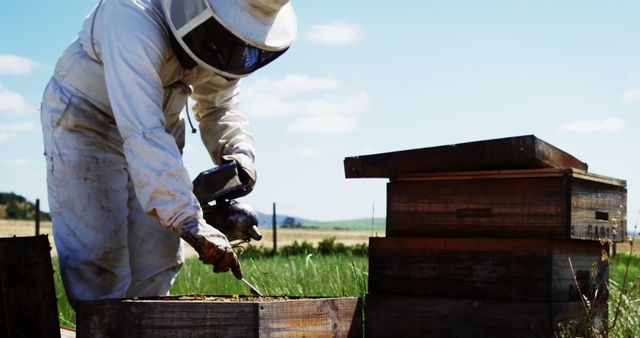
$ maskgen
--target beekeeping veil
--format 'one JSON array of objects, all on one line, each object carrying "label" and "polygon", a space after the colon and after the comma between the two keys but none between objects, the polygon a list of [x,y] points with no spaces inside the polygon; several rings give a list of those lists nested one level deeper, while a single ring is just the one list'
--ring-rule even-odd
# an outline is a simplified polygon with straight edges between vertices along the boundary
[{"label": "beekeeping veil", "polygon": [[295,14],[289,0],[164,0],[163,9],[168,24],[177,42],[193,61],[226,77],[237,78],[245,76],[266,65],[284,53],[292,43],[296,36],[297,25]]}]

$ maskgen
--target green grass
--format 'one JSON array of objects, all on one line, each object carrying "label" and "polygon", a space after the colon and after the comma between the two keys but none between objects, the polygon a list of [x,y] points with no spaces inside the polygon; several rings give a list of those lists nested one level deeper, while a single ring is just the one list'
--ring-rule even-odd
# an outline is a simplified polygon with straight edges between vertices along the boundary
[{"label": "green grass", "polygon": [[333,221],[321,222],[312,222],[303,224],[306,227],[316,227],[322,229],[329,229],[352,230],[368,230],[379,231],[383,232],[385,230],[386,218],[374,218],[373,227],[371,218],[363,218],[361,219],[354,219]]},{"label": "green grass", "polygon": [[625,269],[628,262],[629,262],[629,269],[627,279],[629,281],[635,281],[640,279],[640,256],[630,256],[626,254],[619,254],[610,258],[609,267],[609,275],[610,279],[617,281],[619,283],[621,283],[624,277]]},{"label": "green grass", "polygon": [[[340,255],[314,256],[309,256],[268,257],[243,260],[243,273],[246,279],[260,290],[263,295],[280,296],[364,296],[367,282],[368,261],[366,257]],[[217,295],[227,295],[231,294],[250,295],[249,288],[230,274],[215,274],[211,272],[211,268],[204,265],[195,259],[189,259],[186,263],[182,271],[176,280],[171,290],[171,294],[189,294],[193,293]]]},{"label": "green grass", "polygon": [[[620,254],[611,258],[610,262],[609,309],[609,318],[610,326],[612,325],[617,311],[619,312],[614,324],[610,329],[609,337],[617,338],[640,337],[640,257],[636,256],[630,256],[626,254]],[[624,275],[627,264],[629,265],[627,280],[622,290]]]},{"label": "green grass", "polygon": [[59,265],[57,257],[52,258],[52,263],[54,271],[54,280],[55,286],[56,296],[58,300],[58,307],[59,321],[61,326],[75,327],[76,318],[75,311],[71,307],[69,303],[65,292],[63,286],[61,276],[59,270]]},{"label": "green grass", "polygon": [[[367,290],[368,260],[367,256],[333,255],[296,255],[292,256],[260,257],[241,257],[243,272],[246,278],[265,295],[280,296],[364,296]],[[616,322],[608,336],[617,338],[640,337],[640,258],[636,256],[631,258],[627,284],[622,295],[620,291],[624,272],[629,255],[620,254],[611,258],[610,267],[609,321],[612,322],[617,308],[620,303],[620,313]],[[241,295],[250,295],[248,288],[229,273],[221,274],[214,274],[209,266],[202,265],[196,258],[187,259],[171,290],[172,294]],[[54,259],[55,279],[60,321],[61,325],[75,326],[75,314],[69,305],[62,287],[56,259]]]},{"label": "green grass", "polygon": [[[366,256],[335,255],[299,255],[286,257],[282,256],[244,259],[240,256],[244,277],[260,290],[263,295],[276,296],[304,296],[308,297],[317,296],[327,297],[334,296],[353,296],[364,297],[367,288],[368,260]],[[171,294],[233,295],[251,295],[248,287],[229,273],[217,274],[212,272],[210,266],[206,266],[194,257],[186,261],[171,290]],[[69,305],[63,289],[57,266],[57,260],[54,259],[55,277],[60,323],[66,326],[75,327],[75,313]]]}]

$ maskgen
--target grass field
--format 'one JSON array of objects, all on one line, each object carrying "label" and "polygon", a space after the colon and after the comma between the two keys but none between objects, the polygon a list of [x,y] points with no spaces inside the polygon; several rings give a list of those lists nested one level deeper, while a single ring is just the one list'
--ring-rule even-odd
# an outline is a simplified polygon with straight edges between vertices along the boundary
[{"label": "grass field", "polygon": [[[243,269],[245,277],[265,295],[310,296],[354,296],[363,297],[367,291],[368,261],[367,257],[355,257],[342,255],[326,256],[269,257],[243,260]],[[640,273],[640,257],[632,257],[628,282],[622,291],[622,278],[629,256],[622,254],[612,258],[610,265],[611,278],[609,308],[609,321],[612,322],[618,307],[621,311],[609,337],[640,337]],[[189,258],[185,264],[171,290],[171,294],[244,295],[250,295],[248,288],[229,274],[215,274],[195,258]],[[68,304],[57,271],[55,276],[60,320],[62,325],[75,326],[75,314]]]},{"label": "grass field", "polygon": [[[340,255],[320,256],[306,255],[308,256],[269,257],[246,260],[242,258],[244,276],[265,295],[274,296],[354,296],[363,297],[367,289],[368,263],[367,257]],[[214,274],[209,266],[205,266],[195,258],[191,258],[186,261],[171,290],[171,294],[230,295],[251,295],[249,289],[241,282],[233,277],[230,273],[220,274]],[[61,325],[75,327],[75,314],[69,305],[63,289],[57,267],[57,260],[54,260],[56,291],[58,299],[59,317]]]},{"label": "grass field", "polygon": [[[367,289],[368,259],[364,257],[341,255],[322,256],[306,255],[251,258],[242,257],[244,276],[266,295],[309,296],[364,296]],[[620,312],[610,337],[640,337],[640,299],[640,257],[621,254],[610,258],[610,281],[609,317],[612,323],[618,307]],[[186,261],[171,290],[172,294],[242,295],[250,295],[247,287],[228,274],[213,274],[210,268],[202,264],[195,258],[191,258]],[[56,260],[54,259],[56,290],[59,301],[60,321],[62,325],[75,326],[75,315],[68,304],[61,283]],[[629,270],[624,288],[622,283],[627,265]]]},{"label": "grass field", "polygon": [[[241,257],[245,277],[267,295],[308,296],[364,296],[367,288],[368,259],[364,257],[342,255],[324,256],[310,256],[301,255],[286,257],[277,256],[257,258]],[[613,325],[614,316],[619,312],[609,337],[640,337],[640,257],[638,246],[639,237],[635,238],[636,245],[632,257],[628,255],[630,248],[628,244],[618,245],[618,253],[623,253],[610,258],[610,280],[609,321]],[[230,274],[213,274],[209,267],[202,265],[194,256],[187,260],[171,291],[172,294],[248,295],[249,291],[246,286],[233,278]],[[330,228],[312,229],[278,229],[279,245],[287,245],[295,241],[306,241],[316,243],[323,239],[335,236],[338,241],[346,244],[365,243],[371,234],[371,230],[349,231],[337,231]],[[75,326],[75,314],[68,304],[61,282],[56,259],[53,259],[60,320],[61,325]],[[0,235],[4,237],[16,236],[30,236],[34,234],[33,222],[0,221]],[[264,238],[260,245],[271,247],[271,232],[263,229]],[[43,223],[41,233],[51,233],[51,224]],[[629,266],[626,285],[622,283],[627,265]],[[50,235],[50,239],[55,256],[55,247]]]}]

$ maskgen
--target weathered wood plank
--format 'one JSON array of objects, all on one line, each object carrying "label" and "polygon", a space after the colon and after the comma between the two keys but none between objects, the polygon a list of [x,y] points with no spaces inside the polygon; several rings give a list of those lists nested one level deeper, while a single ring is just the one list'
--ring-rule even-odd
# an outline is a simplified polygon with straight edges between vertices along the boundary
[{"label": "weathered wood plank", "polygon": [[[600,306],[604,304],[605,308],[608,298],[607,286],[609,277],[609,261],[603,257],[609,253],[609,243],[600,244],[595,242],[568,240],[557,241],[553,240],[549,248],[551,252],[551,274],[550,287],[551,301],[567,301],[580,299],[577,288],[595,305]],[[576,279],[578,284],[576,287]]]},{"label": "weathered wood plank", "polygon": [[51,248],[47,236],[43,235],[32,237],[22,237],[0,238],[0,337],[60,337],[57,303],[54,285],[50,252]]},{"label": "weathered wood plank", "polygon": [[570,170],[542,169],[537,170],[489,172],[416,174],[404,175],[392,180],[387,187],[387,236],[437,236],[448,237],[459,236],[573,239],[623,241],[626,234],[626,181]]},{"label": "weathered wood plank", "polygon": [[195,301],[125,300],[102,300],[96,301],[79,302],[77,317],[77,334],[78,338],[87,337],[121,337],[126,338],[147,337],[258,337],[256,327],[257,319],[255,315],[257,303],[228,303]]},{"label": "weathered wood plank", "polygon": [[[583,325],[588,325],[581,302],[577,301],[555,303],[506,301],[479,299],[437,298],[395,295],[384,295],[368,294],[365,301],[365,334],[367,338],[386,337],[453,337],[457,338],[476,337],[480,338],[509,337],[519,338],[534,337],[555,337],[554,332],[560,325],[568,325],[571,321]],[[606,309],[595,315],[592,325],[601,329],[606,328]]]},{"label": "weathered wood plank", "polygon": [[454,171],[505,169],[551,168],[575,168],[587,171],[587,164],[580,161],[571,155],[532,135],[521,136],[440,146],[344,158],[345,178],[363,178],[384,177],[391,178],[404,173],[421,172]]},{"label": "weathered wood plank", "polygon": [[150,300],[105,300],[80,302],[77,317],[77,337],[257,337],[360,337],[362,332],[362,314],[359,299],[354,297],[342,298],[310,298],[268,302],[230,302],[165,300],[161,298]]},{"label": "weathered wood plank", "polygon": [[571,208],[570,212],[571,238],[578,239],[593,240],[597,240],[610,238],[618,242],[623,240],[626,235],[627,229],[626,209],[627,199],[627,192],[625,186],[619,186],[602,183],[598,181],[593,181],[581,179],[573,179],[570,187],[571,191]]},{"label": "weathered wood plank", "polygon": [[401,236],[405,235],[454,237],[459,236],[567,238],[569,229],[567,225],[567,188],[561,176],[549,178],[515,179],[495,179],[428,181],[406,181],[390,182],[387,187],[387,236]]},{"label": "weathered wood plank", "polygon": [[259,337],[354,337],[362,337],[362,310],[359,302],[354,302],[353,298],[335,298],[316,302],[310,302],[303,300],[284,302],[262,303],[259,308]]},{"label": "weathered wood plank", "polygon": [[[605,249],[597,242],[561,240],[473,238],[427,238],[390,237],[386,238],[370,238],[369,258],[369,292],[373,294],[397,294],[465,298],[554,302],[580,300],[568,260],[570,256],[583,293],[590,295],[595,294],[594,287],[600,289],[600,301],[606,302],[606,283],[608,276],[608,262],[600,259],[601,250]],[[595,276],[591,273],[594,266],[598,267],[599,273]]]}]

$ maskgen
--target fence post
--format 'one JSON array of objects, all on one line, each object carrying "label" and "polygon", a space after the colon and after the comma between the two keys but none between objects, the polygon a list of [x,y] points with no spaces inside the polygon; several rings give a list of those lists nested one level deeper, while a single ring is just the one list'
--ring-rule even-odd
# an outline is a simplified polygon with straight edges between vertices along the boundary
[{"label": "fence post", "polygon": [[35,234],[37,237],[40,233],[40,204],[39,199],[36,199],[35,208]]},{"label": "fence post", "polygon": [[273,206],[272,222],[273,236],[273,249],[272,253],[274,256],[277,252],[277,223],[276,208],[276,204],[274,201]]}]

